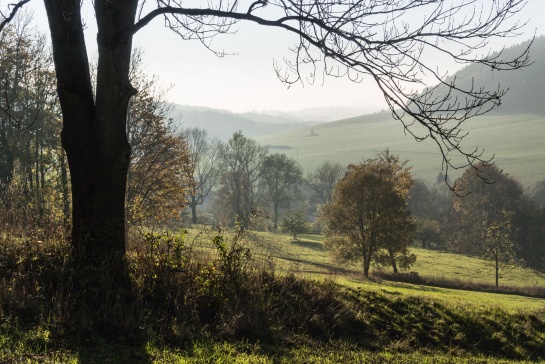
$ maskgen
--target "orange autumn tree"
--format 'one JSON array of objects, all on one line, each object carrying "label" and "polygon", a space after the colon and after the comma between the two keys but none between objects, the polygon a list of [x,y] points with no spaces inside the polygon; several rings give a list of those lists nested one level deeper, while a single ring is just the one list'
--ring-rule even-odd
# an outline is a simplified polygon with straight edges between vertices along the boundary
[{"label": "orange autumn tree", "polygon": [[128,114],[127,135],[132,148],[132,156],[128,175],[126,201],[126,213],[129,222],[133,224],[159,222],[178,217],[185,204],[185,196],[184,185],[187,185],[189,158],[189,149],[185,140],[177,134],[174,128],[174,121],[168,117],[170,110],[168,105],[164,100],[165,92],[157,89],[155,78],[146,76],[142,69],[140,52],[136,52],[133,56],[131,72],[131,81],[140,91],[131,101]]}]

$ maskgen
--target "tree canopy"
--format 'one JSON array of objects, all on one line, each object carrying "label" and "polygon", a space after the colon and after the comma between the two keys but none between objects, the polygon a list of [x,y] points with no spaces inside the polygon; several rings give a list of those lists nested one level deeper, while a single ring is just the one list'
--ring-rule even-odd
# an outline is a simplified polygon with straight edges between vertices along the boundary
[{"label": "tree canopy", "polygon": [[396,254],[408,255],[407,246],[411,243],[415,225],[410,213],[406,208],[406,198],[409,190],[413,183],[409,168],[397,156],[393,156],[386,152],[382,152],[376,157],[355,165],[350,165],[344,178],[335,186],[332,201],[323,207],[321,217],[326,224],[326,245],[336,257],[342,260],[353,260],[362,262],[364,276],[368,278],[371,261],[376,259],[380,264],[383,260],[382,256],[386,256],[396,271]]}]

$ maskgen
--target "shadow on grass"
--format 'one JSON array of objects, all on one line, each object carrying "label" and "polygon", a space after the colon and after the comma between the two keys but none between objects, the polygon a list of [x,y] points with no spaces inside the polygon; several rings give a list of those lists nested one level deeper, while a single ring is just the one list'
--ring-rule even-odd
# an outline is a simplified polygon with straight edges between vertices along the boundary
[{"label": "shadow on grass", "polygon": [[302,247],[318,251],[324,251],[323,244],[321,243],[308,241],[302,240],[292,240],[290,244],[295,245]]},{"label": "shadow on grass", "polygon": [[145,344],[136,346],[130,345],[115,344],[101,343],[101,344],[90,346],[83,346],[77,348],[78,363],[87,364],[112,363],[151,363],[154,361],[147,352]]},{"label": "shadow on grass", "polygon": [[545,289],[541,287],[533,287],[501,286],[497,287],[492,285],[470,281],[464,281],[457,278],[435,277],[421,277],[415,272],[394,274],[382,271],[375,271],[374,276],[386,281],[406,283],[418,285],[420,290],[426,290],[426,287],[435,287],[452,289],[481,292],[514,295],[537,298],[545,298]]},{"label": "shadow on grass", "polygon": [[330,273],[335,274],[346,276],[357,276],[360,272],[349,269],[340,267],[335,267],[329,264],[323,263],[319,263],[314,261],[297,258],[292,258],[286,257],[281,259],[291,262],[301,264],[307,264],[314,267],[326,270]]}]

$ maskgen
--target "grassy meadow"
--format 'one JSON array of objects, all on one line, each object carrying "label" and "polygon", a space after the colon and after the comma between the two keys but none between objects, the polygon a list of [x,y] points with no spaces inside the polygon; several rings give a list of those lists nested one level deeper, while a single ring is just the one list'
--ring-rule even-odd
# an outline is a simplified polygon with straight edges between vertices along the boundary
[{"label": "grassy meadow", "polygon": [[224,231],[198,229],[178,233],[149,235],[143,240],[132,239],[129,249],[129,262],[134,282],[134,298],[126,309],[135,324],[135,336],[130,340],[106,339],[91,332],[68,332],[57,315],[55,304],[61,297],[54,291],[50,293],[50,283],[61,277],[63,247],[55,242],[40,241],[40,247],[22,241],[19,247],[0,238],[0,303],[0,362],[13,363],[390,363],[533,363],[545,360],[545,299],[541,298],[545,288],[545,275],[522,267],[505,267],[499,284],[514,290],[509,292],[483,292],[478,289],[489,287],[493,280],[492,264],[479,258],[413,248],[418,260],[411,270],[418,273],[418,282],[400,281],[387,275],[387,270],[375,270],[369,280],[364,280],[358,265],[343,264],[332,261],[323,247],[323,235],[302,234],[295,240],[290,235],[265,232],[249,232],[244,237]]},{"label": "grassy meadow", "polygon": [[[256,254],[261,255],[269,254],[274,257],[276,268],[281,271],[297,274],[307,278],[323,280],[330,280],[349,287],[360,287],[373,290],[377,289],[395,292],[404,292],[425,297],[431,297],[462,304],[489,305],[497,305],[510,310],[526,309],[535,310],[545,309],[545,299],[508,294],[476,292],[479,286],[493,286],[495,281],[494,266],[492,262],[475,257],[412,247],[410,250],[417,255],[417,262],[408,270],[400,273],[416,272],[420,278],[427,279],[436,282],[449,281],[454,286],[469,288],[471,290],[462,290],[382,280],[367,281],[362,278],[361,267],[356,264],[335,263],[323,248],[323,235],[302,234],[295,240],[286,234],[257,233],[255,238]],[[528,289],[529,294],[538,289],[545,295],[545,274],[518,266],[508,265],[500,269],[500,287]],[[375,269],[374,275],[380,278],[379,270]]]},{"label": "grassy meadow", "polygon": [[[485,289],[494,290],[495,278],[494,263],[477,257],[411,247],[411,252],[416,254],[417,259],[414,265],[407,271],[401,270],[402,275],[410,272],[417,273],[419,278],[432,282],[431,285],[419,283],[399,282],[387,279],[381,279],[381,273],[389,269],[371,269],[375,279],[364,280],[361,267],[355,263],[350,264],[335,262],[324,248],[323,244],[324,236],[313,234],[299,234],[296,240],[289,234],[265,232],[248,233],[249,245],[255,262],[283,274],[294,274],[302,278],[321,281],[331,281],[347,287],[376,291],[395,292],[435,299],[460,305],[475,305],[475,307],[500,307],[512,312],[523,310],[537,311],[545,310],[545,274],[534,270],[514,265],[507,265],[500,267],[500,283],[499,292],[480,292]],[[185,238],[196,248],[213,254],[214,248],[210,242],[210,233],[189,229]],[[448,288],[454,286],[462,289]],[[544,298],[530,297],[536,295]]]},{"label": "grassy meadow", "polygon": [[[408,160],[416,177],[430,182],[434,182],[441,169],[441,156],[436,144],[429,139],[417,144],[409,134],[406,135],[400,123],[392,119],[390,111],[321,124],[311,127],[255,138],[261,143],[269,146],[271,153],[280,152],[297,159],[306,171],[310,171],[326,160],[343,164],[356,163],[363,159],[372,157],[375,152],[389,148],[392,153],[400,155],[401,159]],[[463,126],[469,133],[463,143],[468,150],[478,147],[484,150],[484,157],[494,157],[496,164],[506,172],[518,178],[526,185],[530,185],[545,178],[545,151],[542,144],[545,139],[545,115],[517,114],[515,115],[490,115],[473,118]],[[423,135],[423,130],[416,125],[410,129],[417,135]],[[460,175],[461,171],[450,171],[455,178]],[[452,160],[456,163],[464,162],[453,155]]]}]

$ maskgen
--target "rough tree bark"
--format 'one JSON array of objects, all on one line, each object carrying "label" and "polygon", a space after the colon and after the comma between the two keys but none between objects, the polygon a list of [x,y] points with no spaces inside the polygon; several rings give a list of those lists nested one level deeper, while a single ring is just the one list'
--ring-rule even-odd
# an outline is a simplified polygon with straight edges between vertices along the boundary
[{"label": "rough tree bark", "polygon": [[80,14],[80,0],[45,0],[46,9],[49,22],[57,81],[57,89],[63,116],[62,145],[66,153],[70,171],[72,195],[72,248],[68,268],[68,277],[71,297],[67,303],[71,326],[77,328],[88,327],[112,338],[123,337],[127,329],[123,324],[132,322],[123,317],[130,312],[125,306],[130,299],[129,279],[125,258],[125,198],[127,175],[131,152],[126,133],[127,110],[130,99],[136,92],[129,82],[128,78],[132,44],[132,37],[126,30],[134,24],[137,1],[114,2],[103,0],[95,0],[96,17],[99,31],[97,36],[98,60],[95,100],[91,82],[90,71]]}]

